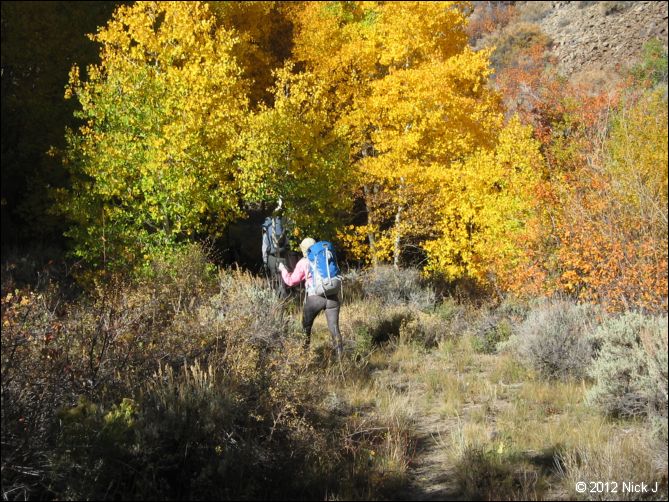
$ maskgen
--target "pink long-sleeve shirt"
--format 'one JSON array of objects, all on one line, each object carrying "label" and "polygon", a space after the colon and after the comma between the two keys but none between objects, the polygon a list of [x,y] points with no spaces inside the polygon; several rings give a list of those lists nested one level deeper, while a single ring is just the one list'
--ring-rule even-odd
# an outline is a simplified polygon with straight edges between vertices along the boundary
[{"label": "pink long-sleeve shirt", "polygon": [[310,267],[308,259],[304,257],[298,261],[292,273],[284,268],[281,271],[282,278],[288,287],[298,285],[303,280],[307,282],[307,288],[313,284],[310,272]]}]

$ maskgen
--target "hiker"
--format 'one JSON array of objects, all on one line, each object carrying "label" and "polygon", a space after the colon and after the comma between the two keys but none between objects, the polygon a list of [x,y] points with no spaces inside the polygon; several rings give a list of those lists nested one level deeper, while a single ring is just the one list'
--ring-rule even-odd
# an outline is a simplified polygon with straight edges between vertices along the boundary
[{"label": "hiker", "polygon": [[[305,339],[305,348],[309,347],[313,323],[318,313],[324,310],[335,350],[340,359],[343,350],[341,333],[339,327],[340,297],[341,281],[333,252],[329,243],[325,242],[317,242],[311,238],[305,238],[300,245],[303,256],[297,263],[292,273],[281,262],[278,266],[283,280],[288,286],[294,286],[305,280],[307,295],[304,303],[302,323]],[[326,270],[329,265],[331,273]]]},{"label": "hiker", "polygon": [[262,253],[263,265],[267,273],[271,282],[276,289],[280,298],[285,298],[288,294],[283,281],[280,277],[279,265],[285,265],[288,254],[288,241],[282,218],[280,214],[281,203],[271,216],[266,218],[262,226]]}]

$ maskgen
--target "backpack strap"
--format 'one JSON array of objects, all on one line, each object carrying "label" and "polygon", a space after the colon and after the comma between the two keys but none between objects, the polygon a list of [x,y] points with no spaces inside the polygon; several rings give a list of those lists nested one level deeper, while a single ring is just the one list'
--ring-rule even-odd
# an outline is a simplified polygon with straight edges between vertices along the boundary
[{"label": "backpack strap", "polygon": [[273,216],[271,219],[271,229],[270,238],[272,242],[272,247],[275,257],[278,257],[277,246],[277,244],[275,236],[275,219]]},{"label": "backpack strap", "polygon": [[[305,279],[305,284],[307,292],[307,297],[312,293],[314,293],[317,285],[316,279],[318,272],[315,257],[313,261],[306,257],[309,264],[309,275]],[[309,285],[309,279],[311,279],[311,285]]]},{"label": "backpack strap", "polygon": [[325,255],[326,267],[328,278],[328,280],[331,280],[330,272],[329,267],[329,258],[331,255],[328,245],[324,245],[324,251]]}]

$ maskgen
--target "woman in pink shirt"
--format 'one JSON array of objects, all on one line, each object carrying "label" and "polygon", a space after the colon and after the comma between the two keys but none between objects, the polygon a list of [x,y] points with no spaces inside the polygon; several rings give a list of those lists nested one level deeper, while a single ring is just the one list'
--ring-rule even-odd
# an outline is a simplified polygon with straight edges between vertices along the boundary
[{"label": "woman in pink shirt", "polygon": [[311,293],[313,282],[310,264],[307,255],[308,249],[317,242],[311,238],[305,238],[300,245],[303,256],[296,265],[292,273],[288,271],[283,263],[278,266],[283,280],[288,286],[294,286],[304,281],[308,293],[304,304],[302,324],[305,335],[305,347],[309,347],[312,328],[315,318],[321,311],[325,310],[328,327],[332,336],[334,348],[340,358],[343,350],[341,334],[339,328],[339,319],[340,303],[339,294],[328,296]]}]

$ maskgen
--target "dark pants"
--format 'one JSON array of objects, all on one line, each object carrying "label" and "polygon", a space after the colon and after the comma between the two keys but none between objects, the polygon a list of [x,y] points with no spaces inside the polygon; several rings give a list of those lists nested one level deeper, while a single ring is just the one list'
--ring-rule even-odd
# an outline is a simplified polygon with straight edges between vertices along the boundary
[{"label": "dark pants", "polygon": [[339,357],[341,356],[343,348],[341,334],[339,328],[339,321],[340,303],[338,295],[330,297],[315,295],[308,296],[304,305],[302,325],[306,337],[305,344],[307,347],[310,342],[311,332],[314,321],[316,317],[321,311],[325,310],[328,327],[332,336],[333,345]]},{"label": "dark pants", "polygon": [[281,262],[286,266],[286,259],[282,257],[277,257],[273,255],[269,255],[267,258],[267,267],[269,272],[269,276],[272,287],[278,294],[280,298],[285,298],[287,295],[287,288],[281,276],[281,272],[279,271],[278,266]]}]

